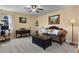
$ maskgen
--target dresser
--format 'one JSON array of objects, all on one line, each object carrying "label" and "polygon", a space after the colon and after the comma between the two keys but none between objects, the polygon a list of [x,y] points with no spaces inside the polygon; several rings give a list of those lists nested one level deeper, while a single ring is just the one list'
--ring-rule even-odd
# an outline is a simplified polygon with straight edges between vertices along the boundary
[{"label": "dresser", "polygon": [[16,38],[21,37],[31,36],[30,35],[30,30],[29,29],[26,29],[22,30],[16,30]]}]

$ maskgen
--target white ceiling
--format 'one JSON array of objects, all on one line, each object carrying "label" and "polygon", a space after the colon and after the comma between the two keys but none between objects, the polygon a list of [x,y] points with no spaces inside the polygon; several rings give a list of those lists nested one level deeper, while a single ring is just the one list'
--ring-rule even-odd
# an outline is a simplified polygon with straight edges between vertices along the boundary
[{"label": "white ceiling", "polygon": [[29,7],[26,5],[0,5],[0,9],[4,10],[13,11],[26,14],[28,15],[37,16],[45,14],[52,11],[58,10],[63,8],[70,7],[70,6],[66,5],[68,6],[62,5],[41,5],[39,6],[45,10],[41,11],[39,12],[41,13],[32,12],[24,11],[24,7]]}]

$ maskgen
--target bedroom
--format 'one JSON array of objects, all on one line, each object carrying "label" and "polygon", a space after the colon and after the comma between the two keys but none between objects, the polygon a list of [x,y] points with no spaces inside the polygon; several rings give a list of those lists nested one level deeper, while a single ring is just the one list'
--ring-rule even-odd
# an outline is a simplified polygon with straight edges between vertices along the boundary
[{"label": "bedroom", "polygon": [[[30,29],[31,31],[31,35],[33,35],[35,31],[40,30],[42,28],[47,28],[51,26],[57,26],[57,27],[65,29],[68,33],[67,32],[66,38],[66,42],[70,43],[71,41],[72,43],[72,26],[70,21],[73,20],[75,20],[76,24],[75,22],[73,29],[74,27],[73,32],[73,43],[77,45],[78,45],[78,33],[79,23],[77,22],[79,22],[78,18],[79,20],[78,16],[79,12],[78,13],[79,7],[79,6],[70,5],[64,6],[66,5],[40,5],[39,7],[44,9],[45,10],[37,11],[36,13],[35,9],[31,12],[32,11],[26,10],[25,12],[23,8],[26,6],[21,5],[23,6],[13,5],[15,6],[9,5],[11,6],[4,5],[2,6],[0,6],[0,20],[1,20],[3,20],[4,16],[8,16],[9,21],[10,35],[11,40],[16,39],[16,29],[17,30],[21,28]],[[57,24],[49,24],[49,18],[50,16],[54,16],[55,15],[60,15],[59,24],[55,23]],[[20,17],[25,17],[26,19],[26,23],[20,23],[19,18]],[[48,51],[45,52],[54,52],[49,50],[51,50],[49,47]],[[6,46],[7,45],[3,44],[2,45],[6,47]],[[6,43],[7,44],[11,44],[11,41],[10,43]],[[5,51],[6,52],[5,48],[3,51],[4,52]],[[74,49],[76,50],[75,53],[77,50],[77,48]],[[61,50],[57,52],[62,52]],[[58,47],[61,47],[58,45],[57,43]],[[68,52],[66,50],[64,52]],[[37,50],[39,49],[36,50],[38,51],[41,49]],[[0,21],[0,22],[1,23],[3,22]],[[23,40],[22,44],[24,42]],[[15,43],[16,45],[18,44],[16,43]],[[25,8],[28,9],[30,8]],[[21,37],[20,39],[22,40]],[[23,52],[25,51],[20,51]],[[31,51],[34,52],[36,51]],[[34,8],[36,7],[32,7]],[[37,23],[37,27],[36,25]],[[14,40],[16,41],[18,40]],[[43,50],[42,52],[44,52]]]}]

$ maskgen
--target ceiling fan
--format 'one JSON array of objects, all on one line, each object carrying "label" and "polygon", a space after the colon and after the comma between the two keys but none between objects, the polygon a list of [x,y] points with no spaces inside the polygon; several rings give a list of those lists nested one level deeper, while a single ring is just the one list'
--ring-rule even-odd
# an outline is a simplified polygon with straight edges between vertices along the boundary
[{"label": "ceiling fan", "polygon": [[30,7],[24,7],[25,11],[32,12],[33,12],[33,11],[38,13],[43,10],[45,9],[41,8],[37,5],[30,5]]}]

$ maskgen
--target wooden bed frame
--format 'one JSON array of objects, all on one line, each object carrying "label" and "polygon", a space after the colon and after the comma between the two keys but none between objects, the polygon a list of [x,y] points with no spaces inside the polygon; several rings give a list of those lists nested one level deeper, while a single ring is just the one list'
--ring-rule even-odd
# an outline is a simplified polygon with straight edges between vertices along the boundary
[{"label": "wooden bed frame", "polygon": [[[57,40],[53,40],[52,38],[52,42],[53,41],[60,43],[60,46],[64,41],[65,43],[66,37],[66,36],[68,32],[62,28],[60,28],[56,26],[51,26],[48,28],[46,29],[53,29],[62,30],[63,32],[57,36],[60,38]],[[47,33],[48,34],[45,33],[43,33],[44,35],[48,35],[51,36]]]}]

